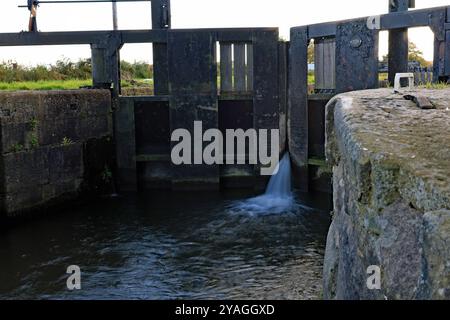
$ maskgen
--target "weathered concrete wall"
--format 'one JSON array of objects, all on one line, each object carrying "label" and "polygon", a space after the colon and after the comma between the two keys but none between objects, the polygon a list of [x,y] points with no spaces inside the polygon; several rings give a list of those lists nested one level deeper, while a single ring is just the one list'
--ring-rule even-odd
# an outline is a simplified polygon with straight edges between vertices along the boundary
[{"label": "weathered concrete wall", "polygon": [[74,197],[84,190],[96,190],[102,183],[101,175],[105,181],[111,178],[107,163],[112,152],[111,100],[109,90],[75,90],[71,91],[22,92],[0,92],[0,203],[1,207],[0,216],[13,216],[25,211]]},{"label": "weathered concrete wall", "polygon": [[[450,90],[422,90],[418,93],[428,97],[437,108],[433,110],[420,110],[414,102],[405,100],[402,95],[394,94],[388,88],[348,93],[337,96],[328,104],[326,117],[327,137],[326,149],[327,159],[333,166],[334,206],[334,217],[328,236],[324,269],[324,298],[332,299],[450,299]],[[381,268],[381,290],[368,290],[366,282],[369,276],[367,269],[371,264]]]}]

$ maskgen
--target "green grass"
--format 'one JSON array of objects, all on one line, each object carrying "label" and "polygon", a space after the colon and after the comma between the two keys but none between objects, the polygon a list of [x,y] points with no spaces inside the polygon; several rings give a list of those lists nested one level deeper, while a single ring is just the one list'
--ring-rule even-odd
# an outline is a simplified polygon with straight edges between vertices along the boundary
[{"label": "green grass", "polygon": [[419,88],[434,89],[443,89],[450,88],[450,84],[444,82],[434,83],[429,82],[423,85],[419,85]]},{"label": "green grass", "polygon": [[[0,82],[0,90],[16,91],[23,90],[63,90],[78,89],[81,87],[92,86],[92,80],[79,80],[76,79],[72,80],[46,80],[34,81],[12,82]],[[126,81],[122,81],[122,87],[135,87],[152,86],[154,81],[150,80],[140,80]]]},{"label": "green grass", "polygon": [[42,80],[40,81],[35,81],[13,82],[0,82],[0,90],[9,90],[13,91],[24,90],[60,90],[77,89],[83,86],[91,86],[93,81],[89,80]]}]

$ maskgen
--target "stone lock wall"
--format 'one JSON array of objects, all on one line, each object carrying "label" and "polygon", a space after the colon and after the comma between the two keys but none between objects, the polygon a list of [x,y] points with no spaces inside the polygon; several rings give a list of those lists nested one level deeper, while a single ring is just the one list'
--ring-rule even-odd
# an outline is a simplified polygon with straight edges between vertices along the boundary
[{"label": "stone lock wall", "polygon": [[78,196],[83,191],[100,189],[101,180],[110,180],[112,168],[108,157],[112,156],[112,129],[110,92],[106,90],[75,90],[71,91],[13,92],[0,92],[0,217],[9,217],[36,208]]},{"label": "stone lock wall", "polygon": [[[419,90],[408,94],[426,96],[436,108],[429,110],[420,109],[413,101],[406,100],[402,94],[393,94],[391,89],[368,90],[337,95],[327,106],[326,121],[327,132],[326,143],[327,160],[333,166],[334,208],[333,221],[329,231],[324,264],[324,299],[450,299],[450,88],[441,90]],[[379,266],[381,273],[381,286],[379,290],[370,290],[367,285],[368,266]]]}]

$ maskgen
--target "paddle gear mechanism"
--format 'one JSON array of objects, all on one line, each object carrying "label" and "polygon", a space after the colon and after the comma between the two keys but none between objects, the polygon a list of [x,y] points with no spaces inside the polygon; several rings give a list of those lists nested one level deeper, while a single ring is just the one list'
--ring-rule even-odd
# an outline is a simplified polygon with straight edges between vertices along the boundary
[{"label": "paddle gear mechanism", "polygon": [[39,5],[39,1],[35,0],[28,0],[27,7],[30,12],[29,22],[28,27],[28,31],[31,32],[37,32],[37,8]]}]

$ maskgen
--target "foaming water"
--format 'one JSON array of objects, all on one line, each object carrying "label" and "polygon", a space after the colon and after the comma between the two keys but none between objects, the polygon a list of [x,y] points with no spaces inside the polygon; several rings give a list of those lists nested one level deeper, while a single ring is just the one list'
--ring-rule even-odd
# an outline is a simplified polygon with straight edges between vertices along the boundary
[{"label": "foaming water", "polygon": [[291,187],[291,167],[289,154],[287,152],[278,164],[278,170],[276,174],[272,176],[266,189],[265,194],[242,201],[237,202],[232,204],[229,211],[237,213],[245,213],[251,215],[265,215],[286,213],[295,211],[299,205],[294,198]]},{"label": "foaming water", "polygon": [[272,176],[269,182],[268,186],[266,190],[266,195],[269,195],[277,197],[292,197],[291,184],[291,171],[290,158],[288,153],[286,153],[281,160],[278,165],[278,170],[276,174]]}]

